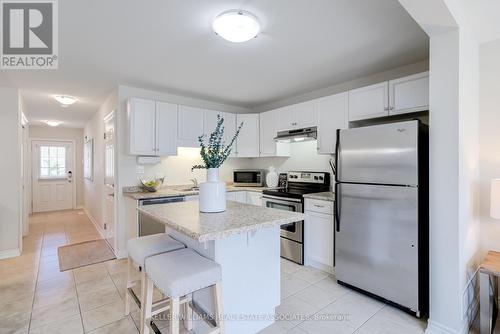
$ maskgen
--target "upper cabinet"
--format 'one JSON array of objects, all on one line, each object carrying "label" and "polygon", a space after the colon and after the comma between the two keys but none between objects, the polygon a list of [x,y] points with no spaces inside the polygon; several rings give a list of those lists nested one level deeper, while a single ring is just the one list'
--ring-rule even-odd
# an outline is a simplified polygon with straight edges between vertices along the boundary
[{"label": "upper cabinet", "polygon": [[424,72],[417,74],[356,89],[349,91],[349,121],[354,121],[420,111],[428,110],[429,106],[429,72]]},{"label": "upper cabinet", "polygon": [[318,125],[317,150],[319,154],[334,154],[336,145],[336,135],[337,129],[344,129],[348,128],[348,92],[338,94],[317,99]]},{"label": "upper cabinet", "polygon": [[260,147],[260,157],[283,156],[290,156],[290,143],[279,143],[275,142],[274,138],[276,137],[279,127],[278,123],[279,119],[279,110],[272,110],[260,114],[260,139],[259,143]]},{"label": "upper cabinet", "polygon": [[136,155],[154,156],[167,155],[177,155],[177,149],[176,141],[177,131],[177,105],[173,104],[138,98],[130,98],[127,104],[127,110],[129,133],[129,154]]},{"label": "upper cabinet", "polygon": [[277,109],[279,114],[278,125],[278,130],[286,130],[295,129],[314,126],[317,124],[315,101],[305,101],[307,102],[300,103],[293,105],[288,106]]},{"label": "upper cabinet", "polygon": [[351,121],[367,119],[386,116],[388,115],[388,81],[376,84],[349,91],[349,120]]},{"label": "upper cabinet", "polygon": [[177,155],[177,135],[178,105],[170,103],[156,101],[156,151],[157,155]]},{"label": "upper cabinet", "polygon": [[259,157],[259,114],[236,114],[236,124],[244,123],[236,142],[236,157]]},{"label": "upper cabinet", "polygon": [[425,72],[389,81],[389,115],[398,114],[428,110],[429,108],[429,72]]},{"label": "upper cabinet", "polygon": [[[204,134],[207,136],[213,132],[217,124],[217,115],[221,115],[220,116],[225,119],[223,125],[225,130],[224,133],[224,141],[225,145],[228,145],[232,139],[235,133],[236,129],[236,115],[231,113],[227,113],[213,110],[206,110],[204,118]],[[232,151],[230,155],[232,157],[236,156],[235,151],[236,144],[234,144]]]},{"label": "upper cabinet", "polygon": [[178,122],[178,130],[177,143],[179,147],[199,147],[198,137],[204,133],[204,124],[205,110],[200,108],[194,107],[189,106],[179,105]]}]

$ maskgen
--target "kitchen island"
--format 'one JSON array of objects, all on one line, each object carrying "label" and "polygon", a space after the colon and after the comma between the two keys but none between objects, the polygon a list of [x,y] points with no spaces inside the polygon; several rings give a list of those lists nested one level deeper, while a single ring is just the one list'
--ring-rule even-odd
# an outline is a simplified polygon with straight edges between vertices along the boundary
[{"label": "kitchen island", "polygon": [[[191,201],[138,207],[138,211],[164,224],[168,233],[189,247],[220,264],[222,268],[222,295],[225,318],[226,333],[256,333],[274,322],[275,309],[280,303],[280,225],[303,220],[304,214],[261,207],[228,201],[226,211],[221,213],[199,213],[198,201]],[[210,288],[194,293],[193,301],[210,314],[213,308]],[[202,333],[207,329],[202,321],[195,321],[195,331]]]}]

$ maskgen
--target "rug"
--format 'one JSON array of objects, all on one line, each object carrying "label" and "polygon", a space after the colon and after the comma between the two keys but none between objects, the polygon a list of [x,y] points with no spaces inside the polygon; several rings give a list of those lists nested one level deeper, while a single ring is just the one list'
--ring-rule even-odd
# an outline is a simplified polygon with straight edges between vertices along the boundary
[{"label": "rug", "polygon": [[115,259],[116,258],[113,252],[105,240],[101,239],[99,240],[93,240],[59,247],[58,250],[59,265],[60,271],[64,271]]}]

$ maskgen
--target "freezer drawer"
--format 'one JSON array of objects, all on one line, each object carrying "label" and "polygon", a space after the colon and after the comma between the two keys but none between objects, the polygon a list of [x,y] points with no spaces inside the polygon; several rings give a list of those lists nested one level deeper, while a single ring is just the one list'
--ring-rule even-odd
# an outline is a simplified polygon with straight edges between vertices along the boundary
[{"label": "freezer drawer", "polygon": [[336,233],[335,268],[337,279],[401,305],[415,311],[419,310],[418,298],[419,294],[418,255],[418,189],[411,187],[369,185],[351,184],[339,184],[337,188],[338,217]]},{"label": "freezer drawer", "polygon": [[382,184],[401,185],[418,185],[418,137],[419,121],[408,121],[395,123],[340,130],[338,135],[337,158],[337,181],[344,182]]}]

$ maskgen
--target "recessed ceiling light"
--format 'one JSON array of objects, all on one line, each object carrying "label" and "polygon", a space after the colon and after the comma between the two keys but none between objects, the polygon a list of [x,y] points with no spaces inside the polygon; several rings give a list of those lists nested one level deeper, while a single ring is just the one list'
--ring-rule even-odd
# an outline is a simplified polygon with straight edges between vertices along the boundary
[{"label": "recessed ceiling light", "polygon": [[55,127],[61,124],[61,122],[59,121],[54,121],[48,120],[44,122],[46,123],[46,124],[52,127]]},{"label": "recessed ceiling light", "polygon": [[237,43],[245,42],[257,36],[260,31],[260,25],[257,18],[252,14],[248,12],[240,10],[230,10],[223,13],[216,17],[212,25],[213,29],[216,34],[229,41]]},{"label": "recessed ceiling light", "polygon": [[73,104],[79,100],[74,97],[65,95],[56,95],[55,94],[54,99],[62,105],[60,106],[66,107]]}]

